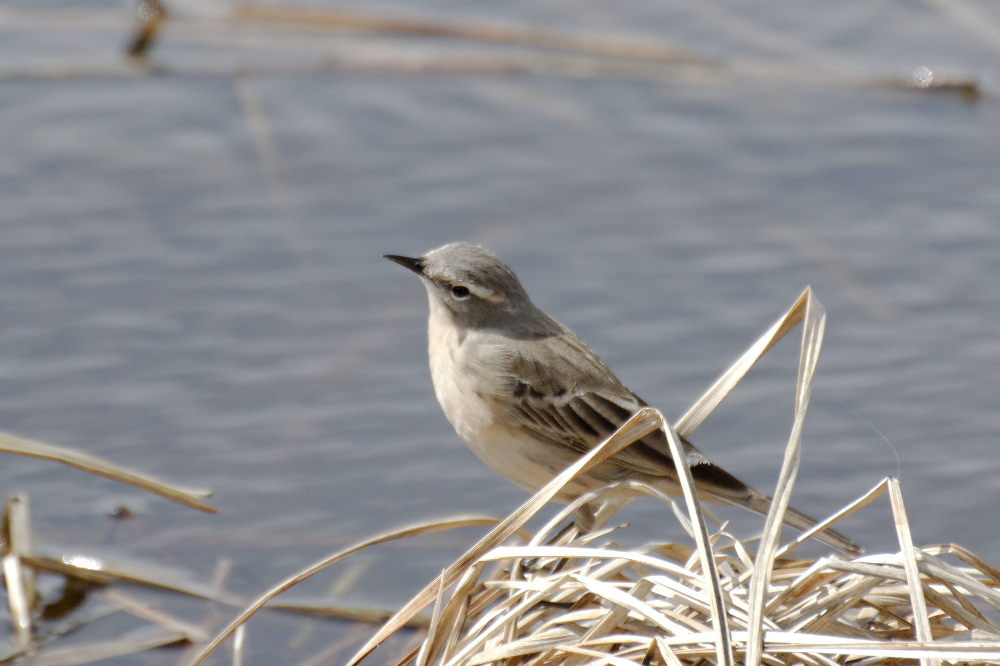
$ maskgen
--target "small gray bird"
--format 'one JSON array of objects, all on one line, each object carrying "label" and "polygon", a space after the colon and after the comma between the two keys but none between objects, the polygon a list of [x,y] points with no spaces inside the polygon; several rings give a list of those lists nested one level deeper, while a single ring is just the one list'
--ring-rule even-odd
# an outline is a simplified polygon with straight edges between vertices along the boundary
[{"label": "small gray bird", "polygon": [[[420,275],[429,296],[429,362],[436,397],[450,423],[472,451],[492,469],[525,490],[535,492],[582,455],[608,437],[646,403],[626,387],[588,346],[568,329],[534,305],[511,269],[497,257],[479,246],[453,242],[417,258],[383,255]],[[585,492],[624,479],[641,480],[672,496],[682,494],[664,431],[658,430],[630,445],[567,485],[557,499],[565,503]],[[714,464],[686,439],[680,438],[701,500],[743,506],[766,515],[772,500]],[[861,552],[856,544],[831,529],[816,538],[851,555]],[[789,507],[783,520],[788,524],[804,531],[817,523],[812,518]]]}]

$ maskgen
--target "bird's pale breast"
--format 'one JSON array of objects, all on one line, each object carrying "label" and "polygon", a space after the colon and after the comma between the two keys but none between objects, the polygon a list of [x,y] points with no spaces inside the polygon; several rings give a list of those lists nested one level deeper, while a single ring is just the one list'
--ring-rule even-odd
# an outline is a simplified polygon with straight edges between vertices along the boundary
[{"label": "bird's pale breast", "polygon": [[[525,490],[535,492],[578,458],[579,453],[569,448],[540,441],[519,427],[512,425],[503,413],[510,406],[495,393],[503,389],[491,359],[499,351],[485,339],[489,334],[463,331],[451,323],[446,312],[434,310],[442,307],[431,299],[431,315],[429,319],[429,363],[436,396],[448,420],[471,450],[494,471]],[[568,487],[563,501],[604,483],[582,479]],[[483,370],[484,365],[493,367],[491,373]]]}]

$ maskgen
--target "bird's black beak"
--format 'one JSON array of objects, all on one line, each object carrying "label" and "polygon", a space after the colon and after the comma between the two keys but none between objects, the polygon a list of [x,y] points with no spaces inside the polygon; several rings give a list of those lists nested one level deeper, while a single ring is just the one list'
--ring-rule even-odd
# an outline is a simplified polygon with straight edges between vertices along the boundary
[{"label": "bird's black beak", "polygon": [[385,254],[383,257],[399,264],[422,276],[423,275],[424,261],[422,258],[413,258],[404,256]]}]

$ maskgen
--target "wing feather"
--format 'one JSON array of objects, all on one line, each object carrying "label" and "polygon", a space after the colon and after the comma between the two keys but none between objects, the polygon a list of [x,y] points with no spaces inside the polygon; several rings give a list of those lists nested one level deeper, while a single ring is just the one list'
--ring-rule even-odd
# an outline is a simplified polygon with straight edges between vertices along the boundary
[{"label": "wing feather", "polygon": [[[552,365],[539,361],[540,354],[532,354],[530,342],[510,354],[508,380],[500,389],[509,407],[509,414],[516,424],[537,438],[585,453],[608,437],[646,403],[623,385],[603,362],[570,332],[566,331],[554,338],[547,338],[545,344],[563,347],[563,352]],[[609,461],[624,468],[659,477],[677,478],[665,433],[659,429],[615,454]],[[682,444],[695,478],[730,495],[742,495],[748,490],[746,485],[714,464],[683,437]]]}]

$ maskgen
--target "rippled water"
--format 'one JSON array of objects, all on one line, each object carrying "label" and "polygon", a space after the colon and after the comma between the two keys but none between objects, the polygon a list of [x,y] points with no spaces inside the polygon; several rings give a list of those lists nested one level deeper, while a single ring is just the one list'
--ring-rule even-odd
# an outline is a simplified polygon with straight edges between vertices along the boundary
[{"label": "rippled water", "polygon": [[[481,243],[509,261],[537,303],[576,331],[646,400],[674,418],[810,284],[827,308],[829,319],[794,503],[811,514],[827,514],[889,475],[900,475],[917,543],[958,542],[998,562],[1000,390],[1000,125],[994,89],[997,53],[977,30],[900,1],[815,6],[658,3],[428,3],[378,4],[380,10],[460,21],[496,21],[662,39],[718,62],[723,69],[702,77],[665,68],[659,75],[409,73],[389,65],[377,73],[313,72],[320,47],[299,33],[269,32],[268,43],[197,39],[184,6],[152,54],[166,73],[125,78],[118,72],[51,79],[52,66],[115,67],[129,30],[128,8],[116,3],[82,5],[104,22],[76,28],[57,16],[47,27],[27,3],[10,4],[0,65],[19,75],[0,83],[0,429],[88,451],[173,480],[214,488],[218,516],[200,515],[126,487],[41,461],[5,457],[3,487],[28,491],[41,542],[174,564],[208,578],[218,556],[234,559],[230,588],[249,595],[328,552],[390,527],[456,513],[506,514],[526,497],[468,453],[435,404],[426,365],[425,294],[415,277],[379,257],[382,253],[417,254],[454,239]],[[773,487],[791,420],[797,340],[780,345],[692,438],[713,459],[764,490]],[[398,606],[478,536],[471,530],[363,553],[357,582],[339,595],[349,604]],[[921,66],[979,79],[986,93],[978,103],[884,84]],[[873,552],[894,547],[888,502],[881,501],[846,521],[844,529]],[[680,536],[655,504],[639,503],[627,515],[639,525]],[[437,41],[383,38],[379,48],[448,49]],[[749,535],[763,523],[751,514],[732,512],[735,532]],[[299,620],[273,615],[259,626],[295,635]],[[371,48],[363,36],[334,36],[341,54]],[[114,528],[104,515],[122,503],[140,516]],[[251,633],[257,664],[276,659]],[[337,572],[303,590],[322,594]],[[253,65],[243,77],[231,73],[243,60]]]}]

